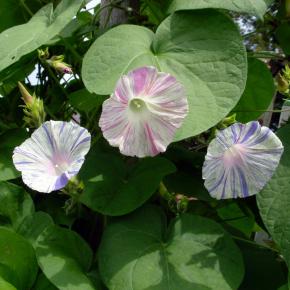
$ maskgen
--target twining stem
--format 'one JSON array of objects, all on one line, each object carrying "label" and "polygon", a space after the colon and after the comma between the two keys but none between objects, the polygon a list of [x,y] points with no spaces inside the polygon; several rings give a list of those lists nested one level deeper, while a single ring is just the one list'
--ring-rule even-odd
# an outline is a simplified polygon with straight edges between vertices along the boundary
[{"label": "twining stem", "polygon": [[248,52],[248,57],[258,58],[262,58],[279,59],[284,59],[285,57],[285,55],[269,51],[260,51],[256,52]]},{"label": "twining stem", "polygon": [[256,243],[256,242],[241,238],[237,236],[233,236],[232,234],[232,237],[233,239],[241,241],[252,245],[258,247],[269,250],[273,251],[280,254],[280,252],[276,249],[266,246]]},{"label": "twining stem", "polygon": [[277,113],[281,113],[290,111],[290,109],[287,109],[283,110],[236,110],[232,112],[236,113],[243,112],[241,113],[250,112],[268,112]]},{"label": "twining stem", "polygon": [[33,13],[27,5],[26,6],[25,0],[20,0],[20,3],[23,7],[28,13],[31,17],[34,15]]}]

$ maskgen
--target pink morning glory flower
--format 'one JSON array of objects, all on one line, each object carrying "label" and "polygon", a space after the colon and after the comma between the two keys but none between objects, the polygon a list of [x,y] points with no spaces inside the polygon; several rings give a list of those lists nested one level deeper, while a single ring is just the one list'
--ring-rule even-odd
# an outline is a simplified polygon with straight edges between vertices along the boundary
[{"label": "pink morning glory flower", "polygon": [[184,88],[174,77],[169,74],[162,72],[158,72],[155,67],[142,67],[129,72],[127,75],[122,76],[117,83],[115,90],[111,97],[104,102],[101,117],[99,123],[104,136],[112,146],[119,147],[121,153],[125,155],[138,157],[153,156],[165,151],[168,145],[173,141],[176,130],[181,127],[182,123],[188,112],[188,104]]},{"label": "pink morning glory flower", "polygon": [[237,123],[223,130],[219,131],[215,139],[213,139],[209,145],[203,168],[203,179],[205,179],[205,185],[211,196],[217,199],[222,199],[242,197],[242,198],[257,194],[266,184],[271,178],[279,163],[283,150],[283,146],[280,140],[269,128],[262,126],[257,121],[253,121],[246,124]]},{"label": "pink morning glory flower", "polygon": [[19,146],[14,149],[13,160],[15,166],[17,170],[21,171],[23,182],[29,187],[34,190],[47,193],[64,188],[70,179],[78,173],[85,159],[85,156],[89,150],[91,138],[90,134],[87,130],[72,122],[54,121],[47,121],[40,127],[34,131],[30,138],[25,141]]}]

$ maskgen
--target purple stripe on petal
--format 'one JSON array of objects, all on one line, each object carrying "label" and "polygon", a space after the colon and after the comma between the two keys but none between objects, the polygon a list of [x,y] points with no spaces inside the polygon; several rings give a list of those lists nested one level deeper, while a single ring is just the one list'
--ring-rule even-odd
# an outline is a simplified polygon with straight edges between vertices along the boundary
[{"label": "purple stripe on petal", "polygon": [[66,173],[64,173],[59,177],[58,177],[54,185],[53,190],[57,190],[65,187],[68,182],[69,179],[68,178]]},{"label": "purple stripe on petal", "polygon": [[236,182],[236,174],[234,169],[232,169],[232,182],[233,186],[232,190],[233,198],[237,198]]},{"label": "purple stripe on petal", "polygon": [[245,135],[240,143],[243,143],[249,139],[256,131],[259,127],[259,123],[257,121],[253,121],[251,125],[250,126],[250,127],[246,133],[246,135]]},{"label": "purple stripe on petal", "polygon": [[248,187],[244,173],[238,166],[237,168],[237,172],[238,170],[239,177],[241,188],[241,190],[243,197],[247,197],[249,196]]},{"label": "purple stripe on petal", "polygon": [[231,126],[231,130],[233,135],[233,143],[236,143],[237,141],[237,136],[236,127],[235,126]]},{"label": "purple stripe on petal", "polygon": [[147,67],[143,67],[133,71],[131,74],[133,79],[133,90],[135,95],[138,96],[145,88],[145,86],[147,82],[148,75],[151,69]]},{"label": "purple stripe on petal", "polygon": [[79,133],[76,139],[75,140],[75,141],[71,147],[70,149],[71,151],[74,150],[75,146],[79,140],[81,136],[85,131],[86,129],[83,128]]},{"label": "purple stripe on petal", "polygon": [[90,142],[91,138],[90,136],[88,137],[87,137],[83,139],[76,145],[75,144],[74,150],[80,145],[87,142]]},{"label": "purple stripe on petal", "polygon": [[59,135],[61,135],[65,127],[66,124],[67,123],[63,122],[61,127],[60,130]]},{"label": "purple stripe on petal", "polygon": [[54,145],[53,140],[48,129],[46,125],[46,124],[45,122],[42,126],[43,130],[44,129],[50,144],[53,150],[55,149]]},{"label": "purple stripe on petal", "polygon": [[24,161],[20,161],[18,162],[14,162],[15,165],[19,165],[30,164],[34,164],[35,162]]},{"label": "purple stripe on petal", "polygon": [[225,190],[228,177],[227,175],[226,178],[225,178],[222,192],[221,196],[222,200],[225,196]]},{"label": "purple stripe on petal", "polygon": [[214,191],[219,185],[220,187],[220,183],[221,184],[223,180],[225,175],[225,171],[223,171],[223,173],[221,177],[213,187],[207,190],[210,192]]},{"label": "purple stripe on petal", "polygon": [[253,146],[263,142],[267,139],[271,131],[272,130],[268,129],[265,134],[260,137],[259,138],[254,140],[254,141],[247,145],[249,146]]}]

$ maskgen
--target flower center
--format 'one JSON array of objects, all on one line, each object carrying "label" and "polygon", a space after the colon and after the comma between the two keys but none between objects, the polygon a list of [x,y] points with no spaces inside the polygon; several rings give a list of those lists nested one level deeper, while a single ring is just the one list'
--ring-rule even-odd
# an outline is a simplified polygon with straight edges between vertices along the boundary
[{"label": "flower center", "polygon": [[147,109],[146,103],[141,99],[137,98],[135,98],[130,101],[129,106],[131,110],[132,111],[137,113],[140,112],[145,111],[143,110]]},{"label": "flower center", "polygon": [[239,164],[242,164],[243,160],[243,156],[245,152],[245,148],[240,144],[235,144],[226,150],[223,157],[225,165],[230,167],[235,166]]},{"label": "flower center", "polygon": [[67,157],[62,154],[56,153],[53,157],[51,161],[52,173],[54,175],[59,176],[63,174],[64,172],[68,170],[70,165],[70,161]]}]

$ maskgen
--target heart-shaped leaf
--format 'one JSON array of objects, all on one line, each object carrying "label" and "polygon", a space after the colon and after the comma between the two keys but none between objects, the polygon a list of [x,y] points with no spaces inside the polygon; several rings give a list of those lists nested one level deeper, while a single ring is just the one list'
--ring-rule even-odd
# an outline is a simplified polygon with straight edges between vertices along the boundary
[{"label": "heart-shaped leaf", "polygon": [[[32,247],[24,238],[8,229],[4,228],[0,228],[0,275],[3,279],[12,284],[16,289],[21,290],[26,290],[31,288],[35,280],[38,268],[36,260],[34,251]],[[8,276],[11,279],[7,279]],[[1,286],[1,280],[0,283]]]},{"label": "heart-shaped leaf", "polygon": [[21,25],[15,26],[4,31],[0,35],[0,71],[17,61],[23,56],[35,50],[39,47],[47,42],[58,34],[72,19],[80,8],[84,0],[62,0],[55,10],[53,12],[53,4],[50,3],[42,8],[32,17],[28,23]]},{"label": "heart-shaped leaf", "polygon": [[229,113],[239,99],[245,87],[247,68],[247,63],[245,51],[241,38],[236,26],[225,14],[212,10],[201,10],[197,11],[181,11],[164,20],[158,28],[155,35],[152,31],[143,27],[131,25],[122,25],[112,29],[99,37],[87,52],[83,61],[82,74],[84,82],[88,90],[102,95],[111,94],[120,76],[137,67],[148,65],[156,66],[160,71],[164,71],[173,75],[185,86],[189,102],[189,113],[182,127],[178,131],[175,139],[179,140],[196,135],[213,126]]},{"label": "heart-shaped leaf", "polygon": [[102,278],[109,289],[120,290],[132,289],[137,290],[160,290],[177,289],[190,290],[221,289],[225,290],[238,288],[243,276],[243,265],[241,253],[230,237],[221,227],[213,221],[199,216],[184,214],[177,218],[167,233],[165,217],[162,212],[152,207],[146,207],[109,225],[105,230],[99,250],[99,265]]},{"label": "heart-shaped leaf", "polygon": [[92,209],[101,213],[114,216],[127,214],[143,204],[147,200],[151,197],[158,187],[164,176],[175,171],[175,167],[171,162],[164,158],[159,157],[151,158],[147,158],[137,161],[135,159],[135,164],[126,164],[119,155],[107,153],[98,148],[93,148],[89,154],[85,163],[80,173],[80,177],[85,183],[84,191],[80,199],[80,201]]},{"label": "heart-shaped leaf", "polygon": [[15,231],[26,217],[31,215],[34,211],[34,207],[33,202],[30,196],[25,192],[23,188],[7,182],[0,182],[0,225],[13,228]]},{"label": "heart-shaped leaf", "polygon": [[170,5],[168,11],[171,12],[179,10],[212,8],[225,9],[243,13],[247,13],[258,16],[259,18],[263,18],[269,4],[274,1],[270,0],[213,0],[195,0],[191,1],[187,0],[173,0]]},{"label": "heart-shaped leaf", "polygon": [[50,281],[60,290],[96,290],[87,275],[92,262],[92,251],[83,239],[79,235],[72,231],[54,225],[47,228],[38,238],[35,247],[38,262],[43,272]]}]

